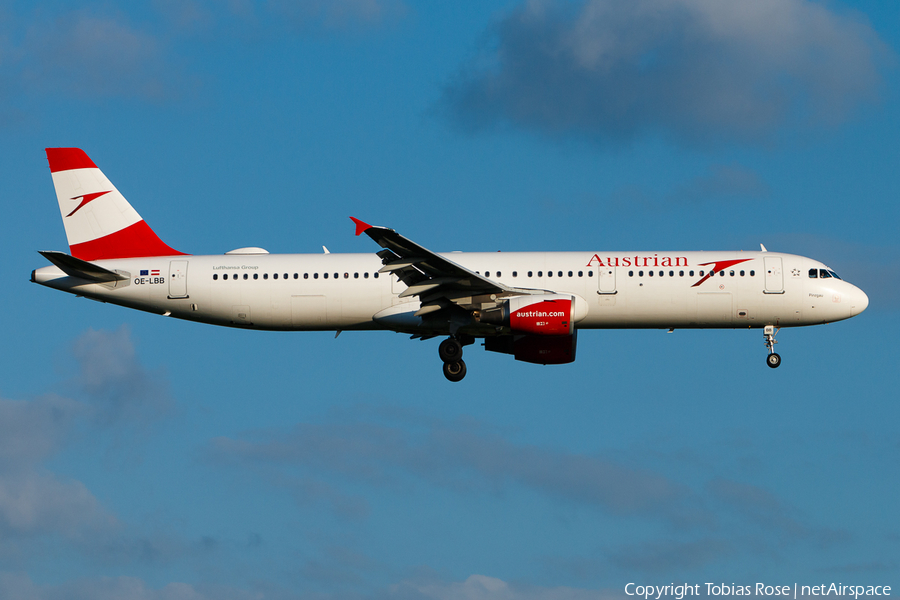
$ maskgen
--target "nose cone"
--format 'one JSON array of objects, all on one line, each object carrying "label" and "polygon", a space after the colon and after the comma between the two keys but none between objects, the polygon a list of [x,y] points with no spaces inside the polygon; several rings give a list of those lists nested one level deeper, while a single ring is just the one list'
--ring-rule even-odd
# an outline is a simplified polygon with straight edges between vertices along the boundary
[{"label": "nose cone", "polygon": [[869,301],[868,296],[860,289],[855,287],[849,299],[850,303],[851,316],[855,316],[867,309]]}]

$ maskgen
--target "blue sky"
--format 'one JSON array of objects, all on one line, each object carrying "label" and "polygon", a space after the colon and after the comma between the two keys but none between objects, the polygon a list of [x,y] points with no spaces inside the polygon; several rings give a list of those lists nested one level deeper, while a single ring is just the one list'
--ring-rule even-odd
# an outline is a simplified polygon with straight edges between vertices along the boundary
[{"label": "blue sky", "polygon": [[[326,598],[479,599],[622,598],[625,584],[728,583],[900,585],[898,386],[898,168],[900,164],[900,22],[895,1],[839,2],[713,0],[431,3],[383,0],[158,2],[10,2],[0,10],[0,169],[11,186],[2,223],[7,287],[0,381],[0,598],[241,599]],[[441,377],[435,342],[413,342],[396,333],[251,333],[174,321],[52,292],[28,282],[30,270],[45,265],[36,250],[67,249],[43,149],[49,146],[83,147],[167,244],[184,252],[213,254],[252,244],[276,252],[374,252],[371,240],[354,237],[349,215],[392,228],[434,250],[659,250],[770,249],[815,257],[870,294],[869,310],[848,322],[780,332],[781,369],[766,369],[760,331],[597,331],[580,334],[576,363],[541,367],[470,349],[468,377],[455,386]]]}]

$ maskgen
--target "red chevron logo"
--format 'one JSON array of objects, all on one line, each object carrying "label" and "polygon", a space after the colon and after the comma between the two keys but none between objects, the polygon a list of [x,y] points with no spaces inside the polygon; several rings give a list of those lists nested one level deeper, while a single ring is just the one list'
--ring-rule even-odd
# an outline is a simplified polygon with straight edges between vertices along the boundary
[{"label": "red chevron logo", "polygon": [[696,287],[700,285],[716,273],[735,265],[753,259],[739,259],[735,260],[730,260],[702,263],[699,266],[713,265],[710,271],[694,284],[690,287]]},{"label": "red chevron logo", "polygon": [[83,207],[90,202],[103,195],[109,193],[109,191],[105,191],[101,192],[91,193],[71,198],[71,200],[76,200],[80,198],[82,199],[80,203],[73,211],[69,213],[66,217],[70,217]]}]

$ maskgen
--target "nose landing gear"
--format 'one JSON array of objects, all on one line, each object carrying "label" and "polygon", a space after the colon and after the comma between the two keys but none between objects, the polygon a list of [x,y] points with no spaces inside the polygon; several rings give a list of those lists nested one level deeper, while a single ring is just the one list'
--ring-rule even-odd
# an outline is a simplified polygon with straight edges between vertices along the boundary
[{"label": "nose landing gear", "polygon": [[465,338],[461,336],[452,336],[442,341],[438,348],[439,355],[443,363],[443,372],[445,377],[452,382],[457,382],[462,380],[465,376],[467,371],[465,362],[462,360],[463,348],[464,345],[473,343],[474,339]]},{"label": "nose landing gear", "polygon": [[774,345],[778,342],[774,339],[779,329],[771,325],[769,325],[764,328],[765,343],[769,351],[769,355],[767,357],[767,365],[771,368],[775,368],[779,367],[781,363],[781,359],[780,355],[774,352]]}]

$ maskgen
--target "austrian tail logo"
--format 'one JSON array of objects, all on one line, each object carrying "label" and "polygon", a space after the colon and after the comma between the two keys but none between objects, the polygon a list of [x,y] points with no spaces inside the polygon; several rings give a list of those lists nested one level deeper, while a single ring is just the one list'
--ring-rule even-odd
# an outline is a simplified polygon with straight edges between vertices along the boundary
[{"label": "austrian tail logo", "polygon": [[730,260],[702,263],[699,265],[702,266],[713,265],[709,272],[705,275],[697,282],[690,287],[695,287],[699,286],[716,273],[735,265],[753,259],[739,259],[737,260]]},{"label": "austrian tail logo", "polygon": [[85,194],[71,198],[71,200],[76,200],[80,198],[81,200],[80,204],[72,211],[65,217],[70,217],[87,204],[97,198],[106,194],[111,190],[107,191]]}]

